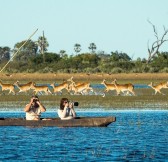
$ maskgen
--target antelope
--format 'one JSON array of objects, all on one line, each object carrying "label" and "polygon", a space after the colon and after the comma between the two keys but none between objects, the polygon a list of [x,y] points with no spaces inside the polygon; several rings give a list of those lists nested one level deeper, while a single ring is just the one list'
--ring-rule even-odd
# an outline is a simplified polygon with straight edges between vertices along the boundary
[{"label": "antelope", "polygon": [[159,84],[154,86],[153,83],[152,81],[150,84],[147,85],[149,86],[155,90],[155,94],[156,96],[157,92],[163,95],[164,95],[160,90],[163,88],[168,88],[167,83],[168,82],[163,82]]},{"label": "antelope", "polygon": [[166,82],[161,82],[160,84],[161,86],[162,84],[163,88],[168,88],[168,82],[164,81]]},{"label": "antelope", "polygon": [[128,95],[129,93],[129,92],[133,95],[135,95],[134,89],[134,85],[130,83],[126,84],[117,84],[117,80],[115,78],[113,82],[112,80],[112,82],[115,86],[116,87],[117,95],[119,95],[121,91],[122,92],[124,93],[126,91]]},{"label": "antelope", "polygon": [[73,77],[73,75],[71,78],[66,81],[70,81],[71,83],[75,83],[77,85],[83,84],[83,82],[74,82]]},{"label": "antelope", "polygon": [[18,87],[19,91],[18,93],[22,92],[26,92],[29,91],[34,83],[32,82],[27,83],[23,85],[19,85],[19,83],[18,85],[19,81],[17,81],[13,84]]},{"label": "antelope", "polygon": [[54,94],[58,92],[61,92],[62,95],[62,90],[65,89],[69,90],[68,87],[69,86],[67,82],[62,82],[64,83],[57,85],[59,86],[55,86],[55,82],[49,85],[53,88],[53,92]]},{"label": "antelope", "polygon": [[9,90],[9,93],[8,94],[12,93],[15,94],[15,90],[13,89],[15,89],[14,84],[5,84],[0,81],[0,85],[2,89],[2,91],[7,90]]},{"label": "antelope", "polygon": [[30,88],[34,90],[34,94],[36,94],[40,92],[42,94],[43,91],[45,94],[52,94],[51,91],[50,91],[48,86],[36,86],[36,84],[34,83],[30,86],[32,87]]},{"label": "antelope", "polygon": [[93,88],[91,86],[90,88],[90,83],[85,83],[78,85],[77,85],[74,83],[72,83],[73,88],[74,92],[74,94],[77,94],[78,93],[83,95],[84,93],[83,92],[87,90],[89,90],[93,92]]},{"label": "antelope", "polygon": [[100,83],[104,85],[106,89],[105,90],[103,94],[103,97],[105,97],[105,92],[107,92],[111,90],[111,91],[116,90],[116,86],[114,84],[110,84],[106,83],[106,80],[105,79]]},{"label": "antelope", "polygon": [[[93,88],[92,87],[90,87],[90,83],[87,82],[85,84],[84,82],[74,82],[74,80],[73,80],[73,76],[69,79],[67,81],[70,81],[71,83],[69,84],[69,91],[68,92],[73,91],[74,92],[76,91],[76,87],[78,87],[79,85],[83,85],[86,88],[82,91],[82,94],[83,92],[87,92],[89,90],[93,92]],[[86,86],[88,84],[88,86]],[[75,86],[77,86],[75,87]],[[80,92],[79,93],[80,93]]]}]

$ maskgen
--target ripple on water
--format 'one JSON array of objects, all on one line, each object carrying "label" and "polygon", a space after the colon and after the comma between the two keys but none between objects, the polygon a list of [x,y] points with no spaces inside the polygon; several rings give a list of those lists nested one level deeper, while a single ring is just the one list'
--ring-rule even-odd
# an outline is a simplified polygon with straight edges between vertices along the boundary
[{"label": "ripple on water", "polygon": [[[79,111],[76,113],[80,116],[116,116],[117,120],[115,123],[111,124],[106,128],[68,128],[46,127],[35,128],[27,127],[0,127],[0,133],[1,131],[0,140],[0,161],[9,161],[13,160],[24,161],[91,161],[166,161],[168,158],[168,126],[167,128],[168,120],[168,111],[153,111],[149,110],[137,111],[118,111],[113,111]],[[0,111],[0,116],[9,117],[14,117],[25,116],[24,112],[4,112]],[[56,114],[54,110],[50,112],[46,112],[44,116],[54,117]]]}]

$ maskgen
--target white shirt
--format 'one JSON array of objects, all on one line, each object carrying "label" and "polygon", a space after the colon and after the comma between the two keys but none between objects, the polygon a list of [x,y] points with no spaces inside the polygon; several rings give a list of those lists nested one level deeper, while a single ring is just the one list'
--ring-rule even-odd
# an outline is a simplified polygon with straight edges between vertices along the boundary
[{"label": "white shirt", "polygon": [[26,120],[32,120],[36,119],[40,120],[41,112],[40,107],[36,108],[32,106],[31,106],[30,110],[27,112],[26,113]]},{"label": "white shirt", "polygon": [[64,117],[63,111],[65,110],[62,110],[58,109],[58,116],[63,120],[72,119],[73,117],[72,110],[70,108],[66,108],[66,114]]}]

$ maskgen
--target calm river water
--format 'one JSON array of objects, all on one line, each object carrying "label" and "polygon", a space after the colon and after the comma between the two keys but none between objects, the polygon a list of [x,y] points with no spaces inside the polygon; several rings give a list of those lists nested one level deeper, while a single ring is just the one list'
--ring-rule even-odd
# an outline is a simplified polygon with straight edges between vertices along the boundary
[{"label": "calm river water", "polygon": [[[98,111],[77,111],[78,116],[116,116],[117,121],[105,128],[68,128],[46,127],[35,128],[27,127],[0,127],[0,161],[76,161],[145,161],[168,161],[168,111],[102,111],[96,110]],[[10,112],[0,111],[0,117],[24,117],[24,113],[17,111]],[[56,116],[56,112],[45,112],[42,117],[52,117]]]}]

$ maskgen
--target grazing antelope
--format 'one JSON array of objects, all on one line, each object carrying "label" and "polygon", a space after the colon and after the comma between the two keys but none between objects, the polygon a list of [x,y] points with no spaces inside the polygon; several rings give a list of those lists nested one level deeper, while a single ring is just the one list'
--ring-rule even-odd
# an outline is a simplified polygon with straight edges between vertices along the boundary
[{"label": "grazing antelope", "polygon": [[30,90],[34,83],[32,82],[27,83],[22,85],[19,85],[19,81],[17,81],[13,84],[18,87],[19,91],[18,93],[22,92],[26,92]]},{"label": "grazing antelope", "polygon": [[68,83],[64,81],[63,83],[58,85],[59,86],[55,86],[55,82],[49,85],[53,88],[53,92],[54,94],[60,92],[61,92],[62,95],[62,90],[65,89],[67,89],[68,92],[69,88],[67,87],[69,87]]},{"label": "grazing antelope", "polygon": [[111,90],[111,91],[116,90],[116,86],[113,84],[106,83],[106,80],[105,79],[100,83],[104,85],[106,89],[105,90],[103,94],[103,97],[105,97],[105,92],[107,92]]},{"label": "grazing antelope", "polygon": [[50,95],[48,94],[52,94],[51,91],[50,91],[48,86],[36,86],[36,85],[34,82],[31,86],[31,90],[32,88],[34,90],[34,94],[41,93],[41,95],[43,91],[44,93]]},{"label": "grazing antelope", "polygon": [[129,94],[129,92],[133,95],[135,95],[134,89],[134,85],[130,83],[126,84],[117,84],[117,80],[115,78],[113,82],[112,80],[112,84],[114,84],[116,88],[117,94],[118,95],[121,93],[119,92],[123,92],[123,94],[126,90],[127,94]]},{"label": "grazing antelope", "polygon": [[8,94],[12,93],[15,94],[15,90],[13,89],[15,89],[14,84],[5,84],[0,81],[0,84],[2,91],[9,90],[9,93]]},{"label": "grazing antelope", "polygon": [[[69,92],[68,90],[69,94],[72,90],[75,94],[76,87],[75,89],[75,85],[76,86],[82,85],[86,88],[82,91],[83,95],[85,91],[85,94],[88,90],[94,92],[92,87],[90,87],[90,83],[86,82],[85,83],[83,82],[74,82],[73,77],[73,75],[71,78],[66,81],[70,81],[71,83],[69,85]],[[87,85],[89,86],[86,86]]]},{"label": "grazing antelope", "polygon": [[168,86],[167,82],[163,82],[159,84],[154,86],[152,81],[150,84],[147,85],[149,86],[155,90],[155,94],[156,96],[157,92],[161,94],[166,95],[160,91],[162,88],[168,88]]}]

